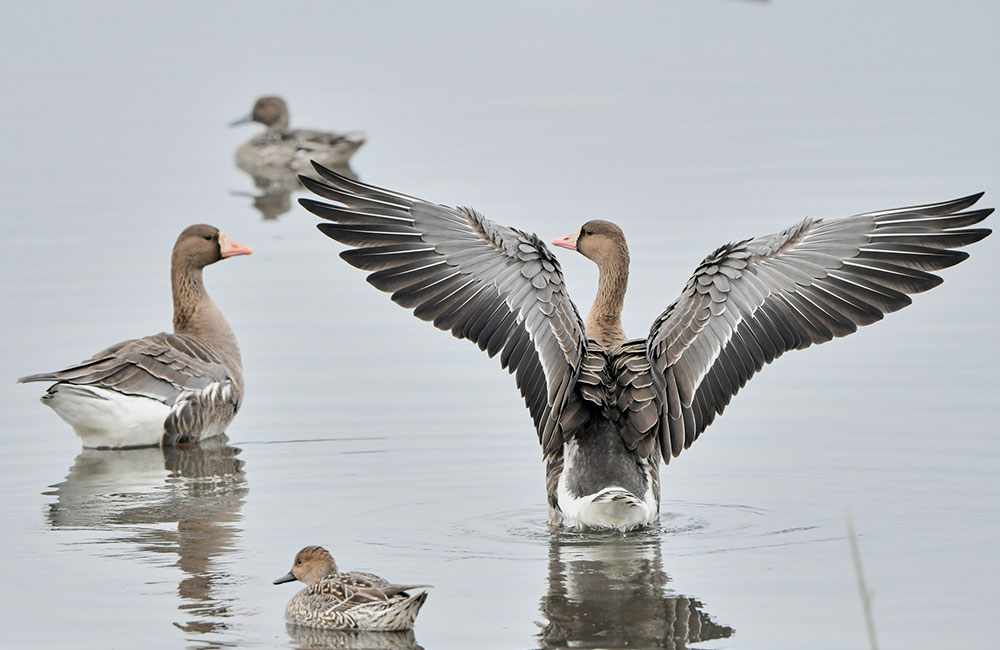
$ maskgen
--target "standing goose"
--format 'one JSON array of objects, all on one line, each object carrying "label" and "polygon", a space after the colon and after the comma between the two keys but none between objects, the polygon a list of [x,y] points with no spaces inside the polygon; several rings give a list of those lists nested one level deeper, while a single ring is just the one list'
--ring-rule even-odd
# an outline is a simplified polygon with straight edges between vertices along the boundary
[{"label": "standing goose", "polygon": [[847,334],[911,303],[909,296],[940,284],[941,278],[930,273],[962,262],[968,253],[954,250],[985,238],[990,230],[965,228],[986,218],[993,209],[967,211],[983,194],[936,204],[873,212],[835,220],[807,219],[779,233],[723,245],[701,262],[679,296],[654,322],[647,338],[627,340],[620,319],[628,279],[629,251],[621,228],[607,221],[588,221],[575,233],[551,243],[578,252],[598,264],[599,282],[595,300],[585,323],[567,295],[558,261],[537,236],[491,222],[472,209],[448,207],[353,181],[316,166],[327,183],[301,178],[307,189],[340,205],[301,199],[304,208],[331,222],[318,224],[323,234],[353,247],[340,254],[349,264],[371,272],[368,281],[418,317],[477,344],[512,373],[533,418],[547,466],[546,480],[550,524],[625,530],[656,523],[659,509],[659,465],[690,446],[753,374],[788,350],[800,349]]},{"label": "standing goose", "polygon": [[344,166],[365,141],[364,137],[354,133],[343,134],[313,130],[289,128],[289,111],[284,100],[276,96],[265,96],[257,99],[250,114],[231,123],[230,127],[252,122],[261,123],[267,127],[266,131],[254,137],[237,149],[235,158],[238,167],[256,177],[271,177],[280,171],[312,174],[310,161],[315,160],[327,166]]},{"label": "standing goose", "polygon": [[233,331],[203,286],[202,268],[225,258],[253,253],[251,249],[228,239],[225,234],[210,225],[193,225],[183,230],[172,249],[171,278],[174,309],[174,333],[162,333],[117,343],[75,366],[55,372],[20,377],[19,382],[54,381],[41,400],[74,428],[86,448],[118,448],[187,443],[222,434],[239,409],[243,392],[241,356]]}]

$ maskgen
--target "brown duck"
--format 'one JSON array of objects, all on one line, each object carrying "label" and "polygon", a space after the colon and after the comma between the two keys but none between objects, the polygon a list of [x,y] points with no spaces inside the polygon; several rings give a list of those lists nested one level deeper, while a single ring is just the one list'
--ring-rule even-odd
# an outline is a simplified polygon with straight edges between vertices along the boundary
[{"label": "brown duck", "polygon": [[307,546],[296,554],[292,568],[287,574],[275,580],[274,585],[298,580],[308,585],[290,600],[286,607],[286,620],[293,624],[322,629],[399,631],[411,629],[418,613],[427,598],[427,591],[411,595],[407,591],[431,585],[405,585],[393,584],[374,574],[363,572],[340,572],[332,555],[321,546]]},{"label": "brown duck", "polygon": [[250,114],[231,123],[230,127],[253,122],[261,123],[268,128],[239,147],[235,155],[236,165],[254,177],[272,178],[281,171],[312,174],[311,160],[316,160],[327,166],[345,166],[358,149],[365,143],[365,138],[357,133],[340,133],[306,129],[289,129],[289,112],[286,102],[278,96],[265,96],[257,99]]}]

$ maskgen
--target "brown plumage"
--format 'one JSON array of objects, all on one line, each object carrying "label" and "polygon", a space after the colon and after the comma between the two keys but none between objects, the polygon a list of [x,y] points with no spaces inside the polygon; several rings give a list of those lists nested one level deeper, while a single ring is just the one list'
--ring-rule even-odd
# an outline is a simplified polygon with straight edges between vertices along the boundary
[{"label": "brown plumage", "polygon": [[296,554],[292,568],[287,574],[275,580],[274,585],[297,580],[308,585],[290,600],[286,608],[286,620],[294,624],[326,629],[403,630],[412,628],[415,618],[427,596],[426,591],[412,596],[405,592],[415,589],[430,587],[430,585],[407,585],[393,584],[374,574],[362,572],[340,573],[331,554],[321,546],[306,546]]},{"label": "brown plumage", "polygon": [[265,125],[268,130],[255,136],[238,148],[235,157],[237,166],[256,178],[275,178],[281,176],[281,172],[312,173],[311,161],[315,160],[327,166],[344,166],[366,140],[360,133],[341,133],[308,129],[289,129],[289,110],[284,100],[276,96],[265,96],[257,99],[250,114],[231,123],[232,126],[255,122]]},{"label": "brown plumage", "polygon": [[116,343],[79,364],[60,371],[22,377],[19,382],[56,381],[41,399],[76,430],[85,447],[129,447],[192,442],[222,433],[240,406],[243,390],[242,363],[236,338],[224,316],[204,288],[202,268],[228,257],[250,254],[252,250],[232,241],[213,226],[201,224],[188,227],[178,237],[171,255],[171,280],[174,308],[174,331]]}]

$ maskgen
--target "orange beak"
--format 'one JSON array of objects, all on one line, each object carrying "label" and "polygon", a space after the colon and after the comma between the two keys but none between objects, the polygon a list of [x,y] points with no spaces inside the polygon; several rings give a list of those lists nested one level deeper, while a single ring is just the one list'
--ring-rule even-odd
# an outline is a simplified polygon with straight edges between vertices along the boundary
[{"label": "orange beak", "polygon": [[225,234],[220,231],[219,236],[219,241],[221,256],[222,258],[226,258],[239,255],[248,255],[253,253],[252,249],[230,240]]},{"label": "orange beak", "polygon": [[577,251],[576,244],[579,232],[563,237],[558,237],[551,240],[552,245],[564,248],[573,251]]}]

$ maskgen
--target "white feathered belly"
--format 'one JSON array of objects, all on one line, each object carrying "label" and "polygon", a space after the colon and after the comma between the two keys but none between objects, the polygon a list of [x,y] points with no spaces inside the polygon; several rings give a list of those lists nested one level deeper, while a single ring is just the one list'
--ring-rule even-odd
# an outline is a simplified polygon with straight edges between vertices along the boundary
[{"label": "white feathered belly", "polygon": [[647,492],[640,496],[620,486],[609,485],[591,494],[576,496],[570,493],[567,483],[567,478],[574,469],[574,463],[577,447],[576,442],[570,441],[564,444],[564,466],[557,485],[557,499],[565,525],[576,528],[613,529],[624,531],[654,524],[658,518],[658,499],[653,489],[653,482],[647,471]]},{"label": "white feathered belly", "polygon": [[56,383],[42,399],[43,403],[49,406],[65,421],[71,425],[81,440],[84,447],[93,448],[116,448],[160,445],[164,432],[164,422],[171,409],[168,405],[156,400],[144,397],[127,395],[103,388]]}]

